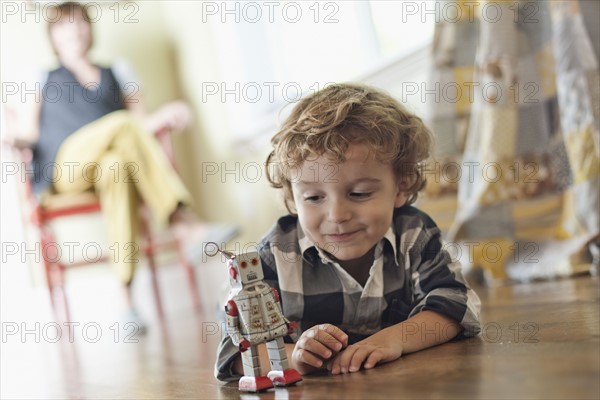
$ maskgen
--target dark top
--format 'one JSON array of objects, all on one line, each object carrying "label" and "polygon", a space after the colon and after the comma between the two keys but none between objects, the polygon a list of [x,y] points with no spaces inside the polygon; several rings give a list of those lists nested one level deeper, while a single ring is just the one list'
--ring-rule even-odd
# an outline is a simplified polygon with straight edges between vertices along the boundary
[{"label": "dark top", "polygon": [[57,69],[49,72],[47,80],[43,87],[41,99],[40,132],[39,140],[33,150],[33,192],[39,193],[49,186],[52,182],[56,156],[60,147],[66,138],[84,126],[110,113],[125,108],[119,85],[110,68],[100,67],[101,73],[100,84],[94,84],[82,86],[68,69],[62,66]]}]

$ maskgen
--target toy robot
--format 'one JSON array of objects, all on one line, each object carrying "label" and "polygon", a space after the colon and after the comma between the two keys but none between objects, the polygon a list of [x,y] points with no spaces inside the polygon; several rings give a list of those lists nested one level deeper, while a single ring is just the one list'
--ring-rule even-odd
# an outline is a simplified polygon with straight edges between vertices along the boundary
[{"label": "toy robot", "polygon": [[[244,375],[239,382],[239,391],[258,392],[277,386],[289,386],[303,379],[295,369],[289,368],[284,343],[283,336],[290,333],[293,329],[289,321],[283,315],[277,291],[264,282],[264,277],[260,258],[257,252],[242,253],[237,255],[220,249],[215,242],[207,242],[203,251],[209,256],[214,256],[220,252],[226,257],[229,269],[230,291],[228,301],[225,307],[227,331],[233,343],[239,347],[243,363]],[[266,377],[261,375],[261,370],[258,354],[257,345],[265,342],[271,366],[271,370]]]}]

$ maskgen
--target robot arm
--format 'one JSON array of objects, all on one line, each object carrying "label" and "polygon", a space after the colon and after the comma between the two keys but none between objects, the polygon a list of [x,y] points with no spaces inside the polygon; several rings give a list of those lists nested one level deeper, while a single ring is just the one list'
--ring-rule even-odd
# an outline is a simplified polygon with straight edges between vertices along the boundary
[{"label": "robot arm", "polygon": [[238,309],[236,304],[233,300],[229,300],[225,306],[226,318],[226,326],[227,332],[232,339],[232,342],[237,345],[241,345],[242,337],[239,327],[239,316]]},{"label": "robot arm", "polygon": [[288,329],[287,334],[290,335],[292,334],[296,331],[298,326],[297,322],[290,322],[285,316],[282,311],[280,299],[278,291],[274,288],[271,288],[276,304],[280,311],[281,315],[284,319],[286,323],[286,325]]}]

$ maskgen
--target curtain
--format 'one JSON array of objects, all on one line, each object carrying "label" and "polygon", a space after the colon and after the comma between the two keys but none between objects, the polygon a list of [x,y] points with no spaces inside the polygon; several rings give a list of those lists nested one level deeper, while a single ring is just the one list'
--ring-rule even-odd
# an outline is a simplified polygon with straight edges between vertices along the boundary
[{"label": "curtain", "polygon": [[445,232],[448,248],[465,266],[478,267],[492,281],[514,280],[523,281],[569,275],[589,270],[598,257],[600,165],[599,124],[599,72],[598,68],[600,1],[516,1],[455,1],[439,2],[433,49],[433,65],[425,96],[436,141],[435,157],[426,170],[428,185],[425,195],[418,205],[431,214]]}]

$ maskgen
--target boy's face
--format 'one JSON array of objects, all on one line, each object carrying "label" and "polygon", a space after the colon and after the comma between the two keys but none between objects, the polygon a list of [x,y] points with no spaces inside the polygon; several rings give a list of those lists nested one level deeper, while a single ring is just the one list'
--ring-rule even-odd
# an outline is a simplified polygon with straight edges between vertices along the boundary
[{"label": "boy's face", "polygon": [[308,237],[320,248],[328,252],[340,262],[356,260],[364,256],[380,241],[391,225],[394,208],[403,206],[407,202],[408,195],[401,191],[391,165],[380,163],[366,145],[350,145],[346,154],[346,161],[340,164],[335,163],[325,156],[305,161],[302,166],[291,171],[293,197],[301,226]]}]

